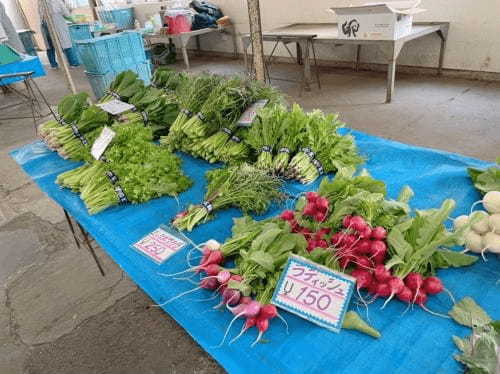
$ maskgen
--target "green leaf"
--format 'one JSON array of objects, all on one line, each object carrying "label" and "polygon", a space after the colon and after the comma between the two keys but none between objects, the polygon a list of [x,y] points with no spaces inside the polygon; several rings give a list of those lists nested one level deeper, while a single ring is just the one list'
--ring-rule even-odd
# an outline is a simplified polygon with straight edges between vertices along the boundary
[{"label": "green leaf", "polygon": [[465,326],[471,327],[476,326],[482,326],[488,324],[492,321],[488,315],[471,297],[466,297],[456,304],[454,306],[448,313],[456,322]]},{"label": "green leaf", "polygon": [[446,249],[442,249],[435,252],[432,257],[432,263],[435,269],[439,268],[460,267],[468,266],[474,263],[478,260],[478,257],[455,251]]},{"label": "green leaf", "polygon": [[414,195],[414,193],[412,189],[408,186],[405,186],[400,192],[400,193],[397,199],[398,201],[403,203],[408,204]]},{"label": "green leaf", "polygon": [[257,252],[252,252],[250,255],[249,260],[255,262],[267,271],[271,272],[274,271],[274,259],[272,255],[263,251],[255,251]]},{"label": "green leaf", "polygon": [[390,247],[402,260],[409,254],[413,254],[413,247],[406,241],[402,232],[395,226],[390,232],[387,239]]},{"label": "green leaf", "polygon": [[390,260],[385,263],[385,267],[390,270],[393,266],[401,264],[405,264],[404,263],[403,259],[402,259],[396,255],[392,255],[394,256],[391,256]]},{"label": "green leaf", "polygon": [[[264,225],[262,233],[252,242],[251,247],[252,251],[263,251],[281,234],[282,230],[279,228],[269,228]],[[275,226],[275,224],[270,224]]]},{"label": "green leaf", "polygon": [[378,338],[382,337],[381,336],[380,332],[375,329],[363,320],[361,318],[356,312],[352,311],[348,311],[345,316],[343,323],[342,328],[354,330],[364,333],[378,339]]},{"label": "green leaf", "polygon": [[251,293],[251,287],[243,282],[233,281],[235,280],[230,280],[228,283],[228,287],[232,289],[238,290],[245,296],[249,296]]},{"label": "green leaf", "polygon": [[421,248],[428,245],[442,229],[442,224],[449,216],[455,205],[455,201],[451,199],[447,199],[442,204],[440,209],[436,210],[422,211],[418,211],[417,214],[424,219],[419,219],[420,227],[417,228],[418,236],[415,243],[417,248]]}]

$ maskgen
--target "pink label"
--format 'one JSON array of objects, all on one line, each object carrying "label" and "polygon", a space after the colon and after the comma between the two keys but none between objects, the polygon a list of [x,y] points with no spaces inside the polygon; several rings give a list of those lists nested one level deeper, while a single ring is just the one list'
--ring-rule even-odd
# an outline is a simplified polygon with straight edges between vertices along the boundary
[{"label": "pink label", "polygon": [[162,263],[177,251],[185,246],[186,242],[174,236],[160,228],[158,228],[133,245],[134,248],[140,252],[146,255],[158,263]]}]

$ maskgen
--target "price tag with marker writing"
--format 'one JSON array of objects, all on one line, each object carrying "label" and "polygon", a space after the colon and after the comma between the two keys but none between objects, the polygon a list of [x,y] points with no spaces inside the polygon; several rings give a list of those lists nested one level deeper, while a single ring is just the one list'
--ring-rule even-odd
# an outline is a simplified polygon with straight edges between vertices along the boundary
[{"label": "price tag with marker writing", "polygon": [[339,332],[355,286],[355,279],[346,274],[340,273],[296,255],[290,256],[280,277],[271,302],[281,308],[297,315],[309,321],[335,332]]},{"label": "price tag with marker writing", "polygon": [[268,103],[268,99],[263,99],[257,101],[250,106],[245,111],[241,116],[237,123],[238,126],[245,127],[250,127],[252,124],[254,120],[257,115],[258,110],[262,108]]},{"label": "price tag with marker writing", "polygon": [[91,155],[98,161],[116,134],[113,130],[111,130],[108,126],[104,127],[99,136],[92,145],[91,150]]},{"label": "price tag with marker writing", "polygon": [[98,104],[96,105],[99,107],[103,110],[112,115],[118,115],[131,110],[135,109],[134,105],[123,102],[117,99],[113,99],[109,101],[104,103]]},{"label": "price tag with marker writing", "polygon": [[187,242],[170,232],[167,228],[162,225],[150,233],[134,244],[133,243],[132,248],[151,259],[158,264],[162,263],[175,253],[186,246]]}]

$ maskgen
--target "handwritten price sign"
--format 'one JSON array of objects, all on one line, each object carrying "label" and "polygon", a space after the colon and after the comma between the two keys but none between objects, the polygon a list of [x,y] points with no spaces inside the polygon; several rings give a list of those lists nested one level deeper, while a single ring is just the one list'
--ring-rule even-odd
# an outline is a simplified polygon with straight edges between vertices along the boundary
[{"label": "handwritten price sign", "polygon": [[159,227],[136,243],[132,246],[134,249],[147,256],[159,264],[163,263],[166,260],[173,254],[185,246],[187,243],[163,229],[164,228]]},{"label": "handwritten price sign", "polygon": [[355,279],[345,274],[339,273],[298,256],[291,255],[280,278],[272,299],[272,303],[277,306],[321,326],[336,332],[340,331],[347,308],[355,286]]}]

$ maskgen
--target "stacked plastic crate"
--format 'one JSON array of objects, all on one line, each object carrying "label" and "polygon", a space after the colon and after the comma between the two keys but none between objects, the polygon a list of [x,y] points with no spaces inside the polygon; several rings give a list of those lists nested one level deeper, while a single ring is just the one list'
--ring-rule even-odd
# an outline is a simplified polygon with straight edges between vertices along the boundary
[{"label": "stacked plastic crate", "polygon": [[114,23],[118,29],[130,29],[134,28],[134,20],[135,22],[134,13],[134,8],[130,7],[118,8],[98,7],[97,11],[101,20],[105,23]]},{"label": "stacked plastic crate", "polygon": [[105,91],[116,75],[125,70],[131,70],[137,73],[139,77],[147,84],[150,84],[151,74],[151,64],[146,58],[142,36],[139,32],[128,31],[111,35],[80,41],[77,42],[78,50],[80,58],[86,69],[86,74],[88,78],[95,96],[99,98],[104,95]]},{"label": "stacked plastic crate", "polygon": [[78,50],[76,43],[78,41],[91,39],[93,36],[91,29],[90,24],[86,23],[75,24],[69,25],[69,30],[72,43],[75,51],[75,55],[79,64],[81,64],[81,59],[79,55]]}]

